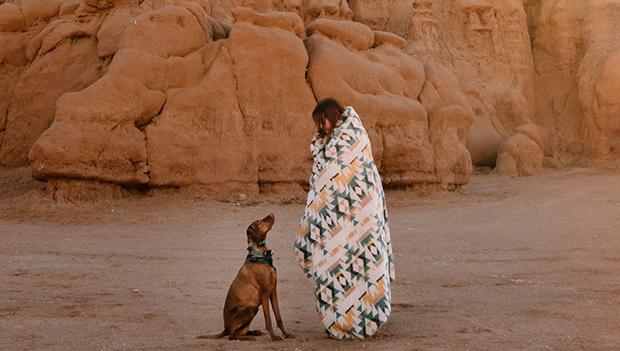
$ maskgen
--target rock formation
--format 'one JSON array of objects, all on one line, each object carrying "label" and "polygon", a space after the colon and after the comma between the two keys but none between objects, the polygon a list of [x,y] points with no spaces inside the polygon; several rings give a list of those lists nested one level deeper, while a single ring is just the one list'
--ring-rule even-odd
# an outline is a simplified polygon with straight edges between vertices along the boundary
[{"label": "rock formation", "polygon": [[497,166],[497,171],[502,174],[517,176],[528,176],[540,174],[542,172],[543,160],[543,153],[539,145],[523,133],[517,133],[502,144],[498,153]]},{"label": "rock formation", "polygon": [[620,23],[619,18],[620,2],[608,0],[603,1],[552,0],[548,1],[529,1],[525,3],[530,14],[530,30],[532,34],[533,52],[536,64],[536,86],[545,87],[538,92],[535,106],[538,123],[552,132],[552,143],[554,150],[567,159],[574,159],[575,154],[596,159],[615,159],[620,153],[620,116],[618,87],[620,83],[618,79],[620,58]]},{"label": "rock formation", "polygon": [[0,166],[32,165],[33,176],[41,180],[80,179],[128,185],[201,187],[214,192],[256,192],[263,186],[286,185],[299,186],[307,182],[310,166],[308,147],[313,128],[310,115],[316,101],[329,95],[356,107],[365,122],[385,184],[396,186],[436,184],[446,187],[467,183],[474,166],[497,166],[499,172],[522,175],[540,174],[544,157],[558,164],[620,157],[619,43],[620,2],[608,0],[396,0],[388,2],[369,0],[13,0],[0,2]]}]

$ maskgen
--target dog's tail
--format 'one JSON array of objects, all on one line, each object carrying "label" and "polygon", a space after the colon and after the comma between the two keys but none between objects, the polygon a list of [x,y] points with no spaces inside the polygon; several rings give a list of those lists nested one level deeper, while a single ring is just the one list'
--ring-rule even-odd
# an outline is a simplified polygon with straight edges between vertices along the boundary
[{"label": "dog's tail", "polygon": [[196,338],[198,339],[218,339],[223,337],[229,334],[225,330],[220,333],[221,334],[213,335],[201,335]]}]

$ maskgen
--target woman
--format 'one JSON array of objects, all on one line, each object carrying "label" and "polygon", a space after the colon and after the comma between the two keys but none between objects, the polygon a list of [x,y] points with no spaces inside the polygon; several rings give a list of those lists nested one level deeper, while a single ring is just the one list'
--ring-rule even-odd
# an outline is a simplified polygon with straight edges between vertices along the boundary
[{"label": "woman", "polygon": [[358,115],[352,107],[343,108],[335,99],[328,98],[319,102],[313,112],[313,118],[318,132],[311,142],[311,151],[314,160],[306,209],[302,218],[300,231],[294,246],[300,265],[309,278],[314,279],[317,308],[322,322],[328,334],[335,339],[367,338],[373,335],[388,319],[391,309],[391,284],[394,278],[392,252],[385,200],[380,177],[373,159],[369,139]]}]

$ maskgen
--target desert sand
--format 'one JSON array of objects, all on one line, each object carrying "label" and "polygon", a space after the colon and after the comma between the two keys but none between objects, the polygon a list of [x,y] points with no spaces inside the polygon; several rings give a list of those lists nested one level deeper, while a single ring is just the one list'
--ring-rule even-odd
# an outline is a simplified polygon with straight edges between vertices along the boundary
[{"label": "desert sand", "polygon": [[[542,176],[515,179],[493,174],[475,175],[469,184],[452,193],[391,191],[387,193],[397,270],[391,320],[370,341],[332,342],[323,332],[315,310],[311,286],[298,267],[292,252],[292,243],[303,208],[303,199],[283,200],[269,196],[224,202],[183,194],[149,196],[137,194],[117,200],[92,203],[52,201],[46,196],[43,184],[30,179],[28,168],[0,172],[0,349],[5,350],[447,350],[619,350],[620,335],[620,177],[617,170],[583,169],[546,170]],[[222,308],[227,288],[244,259],[246,227],[252,220],[274,211],[277,221],[267,240],[275,252],[284,322],[297,338],[273,343],[266,335],[254,341],[196,340],[197,335],[222,331]],[[261,313],[252,327],[265,330]]]}]

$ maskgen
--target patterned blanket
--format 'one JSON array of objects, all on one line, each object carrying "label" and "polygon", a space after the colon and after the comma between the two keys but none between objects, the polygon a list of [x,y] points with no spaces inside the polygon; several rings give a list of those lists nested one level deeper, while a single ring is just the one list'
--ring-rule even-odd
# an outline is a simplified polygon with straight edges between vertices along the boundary
[{"label": "patterned blanket", "polygon": [[369,139],[359,117],[352,107],[347,107],[341,120],[337,123],[331,136],[324,138],[315,137],[311,144],[311,150],[314,162],[306,208],[301,221],[301,227],[294,246],[300,265],[309,278],[314,280],[317,307],[322,323],[332,338],[347,339],[354,337],[364,339],[374,334],[387,320],[391,311],[391,283],[394,279],[394,267],[385,198],[379,174],[373,159]]}]

